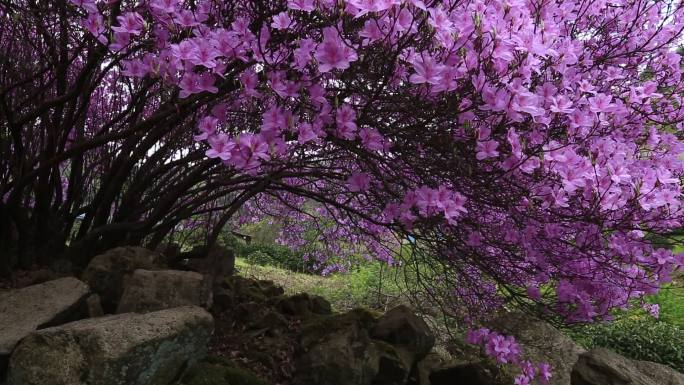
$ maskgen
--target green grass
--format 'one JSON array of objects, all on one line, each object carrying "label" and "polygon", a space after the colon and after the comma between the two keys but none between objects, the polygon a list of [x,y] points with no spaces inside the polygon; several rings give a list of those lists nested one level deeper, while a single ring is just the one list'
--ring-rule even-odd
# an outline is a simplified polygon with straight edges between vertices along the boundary
[{"label": "green grass", "polygon": [[378,263],[368,263],[346,274],[336,274],[326,277],[309,274],[299,273],[276,267],[250,264],[242,258],[236,258],[236,266],[239,275],[246,277],[272,281],[278,285],[283,287],[288,294],[307,293],[321,296],[331,302],[333,310],[343,312],[361,306],[381,310],[385,310],[397,304],[404,302],[401,287],[395,281],[389,268]]},{"label": "green grass", "polygon": [[649,297],[649,302],[655,303],[660,306],[660,319],[665,322],[672,324],[684,329],[684,273],[681,273],[674,278],[672,283],[662,288],[660,292],[656,295]]}]

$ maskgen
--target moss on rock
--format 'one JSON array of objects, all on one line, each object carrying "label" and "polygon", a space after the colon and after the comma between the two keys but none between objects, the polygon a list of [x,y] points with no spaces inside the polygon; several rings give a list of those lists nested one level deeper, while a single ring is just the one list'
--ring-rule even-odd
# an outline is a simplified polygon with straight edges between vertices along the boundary
[{"label": "moss on rock", "polygon": [[334,335],[336,331],[344,330],[351,327],[355,327],[361,330],[370,330],[376,323],[379,313],[363,308],[358,308],[345,313],[326,316],[322,316],[309,319],[304,325],[301,331],[301,340],[302,344],[305,348],[312,343],[314,343],[330,335]]},{"label": "moss on rock", "polygon": [[232,362],[218,357],[206,357],[203,361],[199,362],[189,369],[181,381],[181,385],[267,385],[266,382],[250,371],[236,365]]}]

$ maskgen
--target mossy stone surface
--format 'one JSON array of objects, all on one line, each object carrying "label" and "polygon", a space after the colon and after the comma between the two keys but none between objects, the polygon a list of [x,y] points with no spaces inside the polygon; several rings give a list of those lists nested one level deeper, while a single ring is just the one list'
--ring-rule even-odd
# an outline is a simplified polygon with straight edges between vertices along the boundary
[{"label": "mossy stone surface", "polygon": [[209,357],[190,368],[181,381],[181,385],[267,385],[266,382],[248,370],[240,367],[229,361],[218,357]]}]

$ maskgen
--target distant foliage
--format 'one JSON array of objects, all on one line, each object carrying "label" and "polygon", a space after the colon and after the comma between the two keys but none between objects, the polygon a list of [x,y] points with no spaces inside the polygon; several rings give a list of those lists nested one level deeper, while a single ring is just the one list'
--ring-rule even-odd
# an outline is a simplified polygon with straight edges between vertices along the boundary
[{"label": "distant foliage", "polygon": [[641,319],[623,319],[610,324],[601,324],[586,326],[572,332],[576,339],[587,348],[600,347],[608,348],[633,359],[651,361],[667,365],[679,371],[684,373],[684,331],[676,326],[650,318]]},{"label": "distant foliage", "polygon": [[314,272],[313,264],[305,260],[303,254],[300,252],[293,251],[287,247],[274,244],[259,244],[261,243],[246,244],[238,240],[234,237],[225,238],[225,244],[234,249],[237,256],[243,258],[250,263],[265,266],[273,266],[278,267],[296,272]]}]

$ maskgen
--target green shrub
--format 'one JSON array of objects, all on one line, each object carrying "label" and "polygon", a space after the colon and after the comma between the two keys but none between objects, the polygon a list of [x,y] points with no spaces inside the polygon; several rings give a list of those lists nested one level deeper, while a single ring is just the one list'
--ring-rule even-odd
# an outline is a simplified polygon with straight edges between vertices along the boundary
[{"label": "green shrub", "polygon": [[247,262],[263,266],[273,266],[297,272],[312,272],[312,264],[304,260],[302,253],[295,252],[284,246],[273,244],[254,244],[246,245],[238,242],[231,245],[234,249],[237,256],[245,259]]},{"label": "green shrub", "polygon": [[272,265],[273,261],[272,257],[268,254],[259,250],[255,250],[244,258],[250,263],[255,264],[262,266]]},{"label": "green shrub", "polygon": [[684,373],[684,331],[671,324],[644,317],[644,318],[631,318],[621,319],[609,324],[589,325],[580,327],[572,330],[571,334],[576,341],[589,349],[596,347],[603,347],[611,349],[625,356],[633,359],[651,361],[667,365],[679,371]]}]

